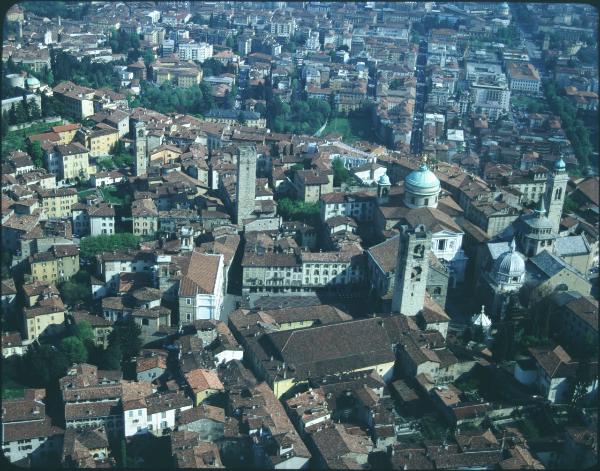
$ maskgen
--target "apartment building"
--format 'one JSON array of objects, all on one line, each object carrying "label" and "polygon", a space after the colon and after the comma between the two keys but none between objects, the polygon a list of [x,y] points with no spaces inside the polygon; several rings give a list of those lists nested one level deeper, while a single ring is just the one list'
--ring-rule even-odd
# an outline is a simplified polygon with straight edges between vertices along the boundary
[{"label": "apartment building", "polygon": [[79,260],[79,250],[77,246],[73,245],[54,245],[49,251],[36,253],[29,258],[30,268],[31,274],[34,280],[38,281],[55,283],[70,279],[74,274],[78,272],[80,267]]},{"label": "apartment building", "polygon": [[42,335],[53,335],[61,332],[64,328],[65,315],[64,308],[60,300],[53,305],[41,306],[23,309],[22,322],[22,329],[23,339],[32,340],[36,339]]},{"label": "apartment building", "polygon": [[58,145],[54,147],[58,165],[58,174],[60,179],[67,180],[72,180],[76,178],[88,179],[91,172],[89,161],[89,149],[76,142],[64,145]]},{"label": "apartment building", "polygon": [[510,91],[526,92],[527,93],[536,94],[540,92],[541,81],[538,70],[532,65],[533,64],[520,62],[511,62],[507,64],[507,75],[509,82]]},{"label": "apartment building", "polygon": [[69,218],[71,215],[71,209],[77,202],[77,191],[73,188],[53,188],[55,189],[38,190],[38,194],[40,198],[41,208],[48,218]]},{"label": "apartment building", "polygon": [[213,53],[213,45],[203,42],[199,43],[193,42],[180,43],[178,49],[178,55],[180,60],[184,60],[186,61],[190,60],[195,61],[202,63],[206,60],[212,57]]},{"label": "apartment building", "polygon": [[148,198],[133,201],[132,205],[133,233],[135,235],[154,235],[158,229],[158,211],[156,205],[152,199]]},{"label": "apartment building", "polygon": [[471,105],[475,112],[480,112],[486,115],[491,120],[496,120],[503,114],[508,112],[510,104],[510,92],[504,75],[496,76],[478,76],[471,86]]},{"label": "apartment building", "polygon": [[92,157],[106,156],[112,153],[113,148],[119,140],[119,130],[108,126],[96,129],[80,129],[77,133],[76,139],[89,150],[89,156]]},{"label": "apartment building", "polygon": [[60,82],[53,90],[54,96],[63,104],[67,112],[72,115],[81,120],[94,114],[94,90],[90,88],[80,86],[70,81]]}]

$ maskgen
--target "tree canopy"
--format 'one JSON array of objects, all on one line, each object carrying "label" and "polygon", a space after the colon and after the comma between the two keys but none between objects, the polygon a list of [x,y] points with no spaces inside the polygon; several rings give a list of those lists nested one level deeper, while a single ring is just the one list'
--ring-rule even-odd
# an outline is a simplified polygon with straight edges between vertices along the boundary
[{"label": "tree canopy", "polygon": [[69,364],[86,362],[88,358],[88,353],[86,348],[84,344],[81,339],[75,336],[70,336],[62,339],[61,344],[61,349],[68,360]]},{"label": "tree canopy", "polygon": [[118,234],[93,236],[84,237],[81,241],[80,248],[80,256],[89,259],[102,252],[132,248],[137,248],[140,240],[139,236],[129,233],[116,233]]},{"label": "tree canopy", "polygon": [[119,347],[122,355],[121,360],[125,363],[138,354],[142,346],[141,329],[139,325],[130,317],[128,317],[115,323],[112,331],[109,336],[109,350],[114,348]]}]

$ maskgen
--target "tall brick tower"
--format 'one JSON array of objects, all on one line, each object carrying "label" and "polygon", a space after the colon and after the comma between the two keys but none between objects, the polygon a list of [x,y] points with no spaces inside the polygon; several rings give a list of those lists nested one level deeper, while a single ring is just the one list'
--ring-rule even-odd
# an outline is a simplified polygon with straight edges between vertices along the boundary
[{"label": "tall brick tower", "polygon": [[145,124],[142,122],[137,122],[135,125],[135,175],[139,176],[147,174],[148,159],[147,150],[147,141]]},{"label": "tall brick tower", "polygon": [[431,246],[431,233],[423,226],[418,226],[412,230],[407,226],[402,226],[400,236],[400,243],[397,258],[396,277],[392,301],[392,312],[410,316],[415,316],[423,308],[429,267],[428,256]]},{"label": "tall brick tower", "polygon": [[236,221],[238,226],[242,226],[244,219],[250,218],[255,208],[256,176],[256,167],[257,153],[255,147],[241,147],[238,152],[238,164],[236,194]]},{"label": "tall brick tower", "polygon": [[552,230],[554,234],[558,234],[559,230],[563,207],[565,199],[565,193],[569,177],[566,171],[566,166],[562,156],[554,165],[553,171],[548,174],[547,187],[545,198],[546,200],[546,207],[548,211],[547,216],[552,224]]}]

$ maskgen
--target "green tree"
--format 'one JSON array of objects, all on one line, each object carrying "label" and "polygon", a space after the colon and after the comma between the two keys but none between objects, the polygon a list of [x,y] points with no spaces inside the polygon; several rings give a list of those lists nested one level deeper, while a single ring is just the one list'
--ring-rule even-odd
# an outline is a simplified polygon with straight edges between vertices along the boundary
[{"label": "green tree", "polygon": [[77,363],[82,363],[87,361],[88,357],[88,353],[86,348],[82,340],[75,336],[67,337],[62,340],[60,346],[70,364]]},{"label": "green tree", "polygon": [[16,108],[15,114],[16,124],[20,124],[28,122],[29,118],[28,111],[28,107],[25,100],[22,100],[17,103]]},{"label": "green tree", "polygon": [[337,158],[332,162],[332,166],[334,173],[334,186],[339,187],[342,183],[346,183],[352,179],[351,173],[345,168],[342,159]]},{"label": "green tree", "polygon": [[109,349],[114,347],[115,345],[119,345],[122,352],[122,362],[126,363],[138,354],[142,346],[141,331],[141,327],[130,317],[129,317],[114,324],[113,329],[109,336]]},{"label": "green tree", "polygon": [[5,111],[2,113],[1,128],[1,133],[2,137],[6,136],[8,132],[9,122],[8,113],[9,112]]},{"label": "green tree", "polygon": [[45,388],[54,383],[65,374],[70,365],[67,357],[62,350],[47,344],[43,344],[29,349],[23,357],[20,370],[22,374],[22,382],[33,387]]},{"label": "green tree", "polygon": [[35,166],[41,168],[43,167],[43,151],[41,145],[39,141],[29,141],[27,145],[27,151],[29,155],[30,155]]},{"label": "green tree", "polygon": [[67,280],[58,285],[58,291],[60,292],[60,296],[67,306],[75,306],[80,303],[86,303],[90,301],[92,294],[90,284],[79,283],[71,280]]},{"label": "green tree", "polygon": [[42,117],[42,113],[40,107],[35,100],[30,100],[29,103],[29,115],[31,120],[36,120],[41,118]]},{"label": "green tree", "polygon": [[102,369],[109,370],[121,370],[121,363],[123,356],[122,350],[120,344],[113,341],[113,343],[109,344],[109,348],[106,349],[101,352],[99,365]]},{"label": "green tree", "polygon": [[74,335],[85,345],[92,343],[94,339],[94,335],[92,326],[87,320],[82,320],[75,325],[74,330]]}]

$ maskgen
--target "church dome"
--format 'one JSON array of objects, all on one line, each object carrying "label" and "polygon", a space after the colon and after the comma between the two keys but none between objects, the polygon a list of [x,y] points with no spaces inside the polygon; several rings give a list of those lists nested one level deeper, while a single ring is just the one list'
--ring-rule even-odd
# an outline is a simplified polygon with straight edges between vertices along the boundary
[{"label": "church dome", "polygon": [[433,172],[428,169],[427,165],[424,162],[419,168],[408,175],[405,180],[405,187],[408,192],[420,195],[434,195],[440,192],[440,182]]},{"label": "church dome", "polygon": [[380,176],[377,183],[379,185],[386,186],[390,186],[391,184],[389,177],[388,178],[387,174],[384,174]]},{"label": "church dome", "polygon": [[526,270],[524,257],[520,253],[516,251],[516,245],[514,239],[511,243],[510,250],[500,255],[494,264],[493,273],[496,279],[501,282],[509,283],[521,280]]},{"label": "church dome", "polygon": [[564,170],[566,169],[566,165],[562,157],[563,156],[561,156],[558,161],[555,162],[554,167],[555,170]]}]

